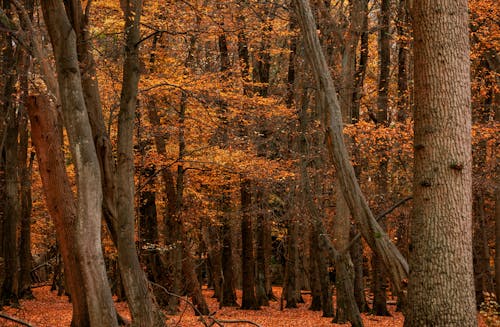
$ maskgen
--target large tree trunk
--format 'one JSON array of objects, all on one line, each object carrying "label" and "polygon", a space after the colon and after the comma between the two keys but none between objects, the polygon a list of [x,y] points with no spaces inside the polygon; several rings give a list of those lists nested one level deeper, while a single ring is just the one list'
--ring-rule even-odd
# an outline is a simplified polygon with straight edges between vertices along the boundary
[{"label": "large tree trunk", "polygon": [[53,220],[56,231],[56,237],[64,266],[69,267],[65,271],[66,286],[71,296],[73,310],[72,327],[83,327],[90,326],[90,319],[88,311],[85,288],[80,287],[85,284],[81,267],[81,263],[77,256],[75,225],[77,221],[76,203],[74,198],[66,171],[65,158],[63,152],[62,132],[54,105],[46,98],[42,96],[29,98],[28,109],[31,125],[31,136],[37,154],[37,158],[48,210]]},{"label": "large tree trunk", "polygon": [[343,139],[342,116],[334,85],[329,72],[329,68],[322,52],[310,7],[306,0],[294,0],[298,15],[298,19],[303,33],[307,57],[312,69],[320,95],[319,117],[323,118],[322,122],[326,132],[326,142],[329,155],[336,168],[343,195],[356,222],[361,233],[369,245],[381,258],[390,274],[394,286],[397,291],[401,288],[401,282],[407,277],[408,271],[407,262],[376,221],[362,193],[358,183]]},{"label": "large tree trunk", "polygon": [[[3,80],[1,93],[2,99],[1,108],[2,112],[1,116],[2,132],[0,142],[0,160],[4,169],[4,184],[0,187],[4,188],[3,208],[4,210],[2,219],[0,229],[2,235],[0,248],[1,250],[0,255],[3,259],[3,274],[0,286],[0,305],[18,304],[17,279],[18,261],[17,254],[17,226],[20,214],[18,192],[18,129],[19,125],[16,112],[13,101],[18,72],[16,72],[15,68],[17,64],[13,46],[13,38],[9,32],[5,37],[5,44],[2,43],[3,48],[2,53],[2,74]],[[7,16],[11,17],[9,0],[4,0],[2,4],[3,9],[7,12]]]},{"label": "large tree trunk", "polygon": [[18,304],[18,291],[17,287],[18,271],[18,250],[17,229],[20,217],[19,194],[19,189],[18,150],[18,132],[19,124],[15,110],[10,101],[5,101],[4,110],[6,105],[9,117],[7,122],[5,142],[5,146],[3,154],[5,162],[5,201],[3,225],[2,226],[3,242],[2,247],[3,251],[2,255],[4,260],[5,277],[1,286],[0,301],[0,305]]},{"label": "large tree trunk", "polygon": [[42,7],[44,16],[53,47],[58,77],[63,115],[70,143],[71,151],[77,173],[78,200],[77,208],[76,239],[79,259],[82,268],[91,324],[98,326],[117,326],[116,315],[106,274],[101,245],[101,240],[102,194],[99,164],[96,154],[84,99],[76,50],[76,40],[75,33],[66,14],[63,3],[55,0],[43,0]]},{"label": "large tree trunk", "polygon": [[471,154],[470,69],[467,1],[440,0],[431,2],[419,0],[413,3],[415,90],[415,147],[413,196],[414,202],[411,225],[411,269],[408,292],[408,312],[404,326],[477,326],[473,279],[471,226],[472,212]]}]

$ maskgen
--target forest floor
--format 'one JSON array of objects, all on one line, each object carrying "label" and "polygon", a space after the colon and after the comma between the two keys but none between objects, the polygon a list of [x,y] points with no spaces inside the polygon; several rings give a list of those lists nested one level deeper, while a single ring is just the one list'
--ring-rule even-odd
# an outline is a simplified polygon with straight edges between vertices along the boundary
[{"label": "forest floor", "polygon": [[[297,309],[285,309],[281,312],[279,301],[271,302],[270,307],[264,307],[260,310],[241,310],[237,308],[225,308],[219,309],[217,301],[212,298],[213,291],[204,289],[203,292],[207,299],[211,312],[216,312],[214,317],[220,321],[222,325],[228,327],[253,326],[247,323],[224,323],[223,320],[248,320],[254,322],[263,327],[319,327],[350,326],[350,324],[332,324],[332,318],[323,318],[320,312],[314,312],[307,309],[311,300],[307,293],[303,297],[306,303],[300,304]],[[34,327],[61,327],[70,325],[71,317],[71,305],[66,296],[57,296],[55,292],[50,292],[50,286],[33,289],[35,300],[22,300],[19,308],[4,308],[4,313],[30,323]],[[400,312],[395,312],[395,305],[389,304],[390,317],[383,317],[363,314],[363,322],[366,327],[377,326],[398,327],[403,326],[404,318]],[[186,327],[203,326],[203,324],[186,303],[182,303],[179,314],[174,316],[168,316],[169,326]],[[129,311],[125,302],[117,302],[116,308],[124,318],[130,319]],[[16,327],[21,325],[0,318],[0,326]],[[273,292],[280,297],[281,288],[275,287]],[[479,316],[479,327],[486,327],[486,325]],[[210,318],[204,318],[208,325],[212,322]],[[238,299],[241,300],[241,292],[237,291]]]}]

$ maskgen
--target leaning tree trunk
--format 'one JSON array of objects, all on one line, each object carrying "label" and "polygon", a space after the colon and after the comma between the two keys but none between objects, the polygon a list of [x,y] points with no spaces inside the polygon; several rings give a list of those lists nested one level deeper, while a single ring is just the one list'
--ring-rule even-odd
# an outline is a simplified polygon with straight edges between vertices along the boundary
[{"label": "leaning tree trunk", "polygon": [[394,286],[397,292],[401,287],[401,282],[407,277],[408,271],[407,262],[376,221],[361,190],[357,180],[344,142],[342,118],[340,107],[331,75],[319,41],[313,16],[307,0],[294,0],[296,10],[304,39],[307,58],[311,66],[319,92],[322,94],[319,108],[320,112],[319,116],[324,118],[322,122],[326,132],[326,142],[329,155],[336,168],[343,195],[349,207],[351,214],[356,222],[361,233],[371,248],[379,255],[391,277]]},{"label": "leaning tree trunk", "polygon": [[425,1],[419,0],[413,2],[415,100],[414,175],[413,195],[414,205],[411,221],[411,271],[408,290],[408,310],[404,326],[478,326],[474,296],[471,229],[472,211],[471,113],[470,68],[467,0],[454,1],[450,0]]},{"label": "leaning tree trunk", "polygon": [[72,327],[83,327],[91,325],[90,323],[85,290],[79,286],[84,285],[84,279],[77,255],[77,251],[75,242],[76,206],[66,169],[65,158],[63,152],[62,131],[58,121],[57,114],[53,104],[44,96],[29,97],[28,106],[28,112],[31,124],[31,139],[36,151],[37,157],[47,208],[54,222],[56,237],[64,266],[69,267],[65,271],[66,286],[71,296],[72,308]]},{"label": "leaning tree trunk", "polygon": [[102,192],[99,165],[93,141],[82,89],[80,72],[77,58],[75,33],[66,14],[63,3],[55,0],[42,0],[43,13],[52,44],[56,63],[63,115],[70,143],[72,155],[77,173],[78,200],[77,204],[76,243],[84,279],[83,287],[85,288],[91,324],[98,326],[117,326],[117,319],[106,274],[101,244]]}]

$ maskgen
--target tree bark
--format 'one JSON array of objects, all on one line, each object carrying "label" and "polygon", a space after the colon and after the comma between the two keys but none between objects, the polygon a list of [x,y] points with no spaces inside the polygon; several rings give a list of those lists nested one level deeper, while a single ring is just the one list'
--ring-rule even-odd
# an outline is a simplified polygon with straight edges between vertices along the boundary
[{"label": "tree bark", "polygon": [[260,308],[257,304],[257,299],[255,293],[255,261],[253,253],[254,249],[253,242],[252,217],[250,213],[250,208],[252,200],[251,197],[251,182],[247,179],[243,179],[240,186],[241,196],[241,205],[242,219],[241,224],[242,246],[242,302],[241,309],[246,309],[255,310]]},{"label": "tree bark", "polygon": [[472,216],[471,149],[471,114],[470,67],[467,1],[440,0],[431,2],[420,0],[414,1],[412,10],[414,34],[415,100],[414,174],[413,197],[414,205],[411,221],[411,242],[410,251],[411,269],[408,292],[408,313],[405,320],[405,326],[477,326],[473,279],[471,223]]},{"label": "tree bark", "polygon": [[81,287],[84,283],[84,278],[77,252],[76,239],[77,207],[66,171],[66,164],[63,152],[62,131],[54,105],[45,96],[29,97],[28,106],[28,112],[31,124],[31,138],[36,151],[38,164],[43,186],[47,207],[54,222],[56,237],[64,265],[66,267],[65,276],[66,286],[71,296],[73,310],[71,327],[83,327],[90,326],[90,319],[87,304],[85,289]]},{"label": "tree bark", "polygon": [[142,0],[122,0],[121,4],[125,19],[125,55],[123,67],[123,78],[118,119],[117,175],[117,208],[118,216],[117,241],[118,257],[120,272],[132,317],[132,323],[136,326],[163,326],[165,321],[156,305],[155,300],[144,272],[140,266],[135,246],[134,215],[134,146],[133,142],[135,111],[136,112],[139,76],[139,61],[140,19],[142,11]]},{"label": "tree bark", "polygon": [[105,269],[101,245],[100,229],[102,214],[101,208],[102,202],[102,194],[99,164],[94,145],[83,94],[81,79],[76,50],[76,37],[65,11],[63,3],[53,0],[45,0],[41,2],[45,21],[48,29],[53,48],[56,63],[63,115],[70,142],[70,146],[77,173],[78,200],[77,206],[76,240],[79,259],[81,261],[91,324],[98,326],[117,326],[117,320]]},{"label": "tree bark", "polygon": [[401,288],[401,283],[408,275],[408,266],[406,261],[376,221],[362,193],[358,183],[344,143],[343,136],[341,112],[338,100],[325,58],[322,52],[310,7],[306,0],[294,0],[305,44],[307,58],[312,68],[318,89],[321,94],[319,108],[321,112],[318,116],[322,117],[323,128],[325,128],[328,153],[337,170],[342,191],[353,217],[356,222],[361,233],[369,245],[381,258],[390,274],[394,286],[397,291]]}]

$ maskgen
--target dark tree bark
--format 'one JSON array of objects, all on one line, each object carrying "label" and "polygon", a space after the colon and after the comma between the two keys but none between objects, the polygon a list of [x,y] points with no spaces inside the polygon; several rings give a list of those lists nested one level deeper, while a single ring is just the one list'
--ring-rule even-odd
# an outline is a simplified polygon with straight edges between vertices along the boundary
[{"label": "dark tree bark", "polygon": [[309,257],[310,262],[309,273],[311,289],[311,294],[312,300],[310,305],[309,310],[316,311],[321,310],[321,286],[318,265],[318,257],[319,253],[318,244],[319,242],[318,235],[314,228],[314,224],[311,224],[310,229],[310,234]]},{"label": "dark tree bark", "polygon": [[134,217],[134,149],[133,141],[135,110],[136,112],[139,75],[139,60],[140,20],[142,9],[142,0],[122,0],[121,4],[125,21],[125,55],[123,67],[123,77],[118,120],[117,175],[117,204],[118,222],[116,231],[117,235],[118,260],[120,268],[120,272],[132,317],[133,323],[143,326],[164,326],[164,320],[156,304],[144,272],[141,268],[135,246]]},{"label": "dark tree bark", "polygon": [[288,221],[287,251],[286,252],[286,262],[284,284],[284,298],[286,302],[286,308],[297,308],[298,303],[300,303],[300,299],[299,272],[299,254],[298,245],[299,247],[298,222],[293,218]]},{"label": "dark tree bark", "polygon": [[408,29],[409,22],[408,21],[408,15],[407,0],[399,0],[398,9],[397,27],[398,39],[398,63],[397,86],[397,120],[400,122],[404,122],[408,117],[410,113],[410,107],[408,81],[408,69],[410,53],[410,37]]},{"label": "dark tree bark", "polygon": [[[2,237],[1,251],[0,255],[3,259],[3,269],[4,273],[0,291],[0,305],[18,304],[17,279],[18,261],[17,226],[20,218],[19,201],[18,193],[19,191],[18,179],[19,175],[18,166],[18,134],[19,124],[13,100],[18,74],[15,68],[17,63],[17,59],[14,52],[12,35],[8,32],[5,37],[5,41],[2,52],[3,56],[2,71],[3,80],[1,93],[2,111],[2,124],[3,134],[1,135],[0,156],[4,170],[4,184],[0,187],[4,188],[3,209],[2,225],[0,226]],[[7,13],[7,17],[11,17],[10,0],[3,0],[2,7]]]},{"label": "dark tree bark", "polygon": [[414,204],[411,221],[411,251],[410,255],[411,269],[408,291],[408,310],[404,326],[477,326],[477,316],[474,298],[471,225],[472,215],[471,104],[468,10],[467,1],[440,0],[431,2],[419,0],[413,2],[412,13],[414,34],[415,126],[414,149],[415,147],[413,198]]},{"label": "dark tree bark", "polygon": [[241,204],[242,220],[241,224],[242,246],[242,302],[241,309],[255,310],[260,308],[257,303],[257,299],[255,293],[255,262],[253,253],[254,249],[253,242],[252,217],[250,212],[250,208],[252,200],[251,195],[251,185],[249,179],[243,179],[240,186],[241,196]]},{"label": "dark tree bark", "polygon": [[233,256],[232,249],[233,247],[232,232],[229,219],[227,216],[229,202],[227,194],[222,194],[222,211],[224,216],[222,218],[222,267],[223,274],[222,295],[222,300],[220,303],[220,307],[229,306],[238,306],[236,300],[235,285],[233,266]]},{"label": "dark tree bark", "polygon": [[[354,296],[360,312],[368,312],[369,308],[366,300],[365,289],[364,277],[363,264],[363,251],[362,240],[358,238],[350,248],[350,252],[354,268]],[[357,234],[357,230],[353,227],[351,229],[351,238]]]},{"label": "dark tree bark", "polygon": [[256,192],[257,215],[255,232],[256,236],[256,267],[255,271],[256,275],[256,291],[257,305],[262,306],[269,306],[269,301],[268,294],[269,290],[267,287],[267,280],[270,276],[266,274],[269,269],[270,254],[266,255],[265,251],[266,245],[266,238],[268,229],[268,219],[266,215],[262,204],[263,200],[263,191],[259,189]]}]

